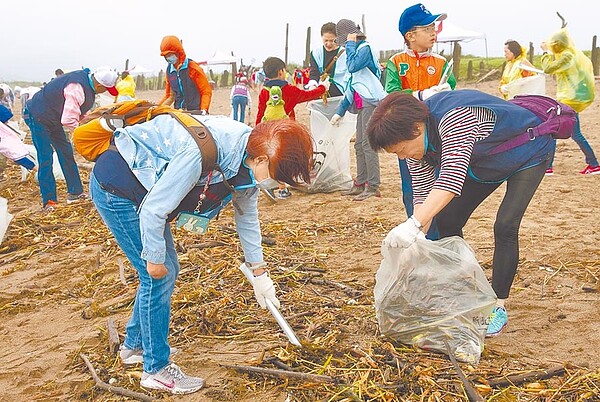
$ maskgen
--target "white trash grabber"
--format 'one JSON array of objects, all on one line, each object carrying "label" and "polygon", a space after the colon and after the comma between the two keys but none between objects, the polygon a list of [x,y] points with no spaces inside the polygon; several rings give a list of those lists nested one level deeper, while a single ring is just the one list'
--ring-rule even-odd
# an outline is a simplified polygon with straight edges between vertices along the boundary
[{"label": "white trash grabber", "polygon": [[[267,308],[271,313],[291,343],[296,346],[301,347],[301,344],[293,330],[282,315],[278,309],[269,299],[265,299],[265,303]],[[254,276],[251,270],[247,267],[245,263],[242,263],[239,268],[250,282],[252,284]]]}]

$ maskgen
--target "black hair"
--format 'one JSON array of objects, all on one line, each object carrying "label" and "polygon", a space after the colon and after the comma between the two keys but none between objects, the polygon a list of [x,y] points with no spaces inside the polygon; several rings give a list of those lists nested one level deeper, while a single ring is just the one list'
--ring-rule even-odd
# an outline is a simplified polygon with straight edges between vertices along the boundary
[{"label": "black hair", "polygon": [[334,35],[338,35],[336,33],[336,24],[332,22],[328,22],[324,24],[323,24],[320,32],[322,37],[325,33],[330,33]]},{"label": "black hair", "polygon": [[286,68],[285,62],[277,57],[268,57],[263,63],[263,68],[266,78],[273,79],[277,78],[278,72],[282,69]]},{"label": "black hair", "polygon": [[522,53],[522,48],[520,44],[517,41],[513,40],[506,40],[505,44],[515,57],[519,57]]}]

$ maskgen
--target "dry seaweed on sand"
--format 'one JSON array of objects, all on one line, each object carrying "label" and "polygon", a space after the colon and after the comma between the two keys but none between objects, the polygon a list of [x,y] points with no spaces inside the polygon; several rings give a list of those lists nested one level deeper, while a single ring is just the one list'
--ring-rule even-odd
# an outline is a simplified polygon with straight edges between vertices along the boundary
[{"label": "dry seaweed on sand", "polygon": [[[274,221],[263,223],[263,232],[274,241],[265,250],[282,304],[282,312],[302,342],[302,348],[292,347],[267,311],[258,308],[251,287],[237,268],[242,254],[231,216],[231,210],[226,210],[206,236],[191,236],[175,230],[175,238],[180,254],[181,270],[172,301],[171,343],[182,351],[174,359],[190,374],[215,373],[203,394],[213,400],[271,400],[286,395],[293,401],[465,401],[467,396],[452,364],[444,355],[417,350],[381,337],[377,328],[372,294],[373,282],[355,280],[328,265],[329,245],[357,234],[380,237],[393,222],[362,218],[334,224]],[[84,353],[96,369],[99,379],[107,384],[165,399],[165,393],[145,391],[139,387],[141,366],[122,367],[120,360],[108,349],[108,333],[104,324],[108,318],[114,318],[121,336],[132,305],[137,277],[95,212],[90,202],[58,208],[53,214],[40,215],[38,208],[18,211],[0,253],[0,262],[12,271],[37,263],[40,275],[48,275],[54,252],[72,251],[70,258],[60,262],[64,282],[48,286],[39,284],[0,305],[0,318],[21,311],[32,310],[43,304],[66,303],[79,310],[97,339],[81,343],[79,350],[69,351],[71,375],[78,380],[66,400],[115,401],[115,395],[96,387],[79,355]],[[552,366],[539,366],[531,357],[502,354],[493,346],[487,347],[478,367],[461,364],[462,370],[478,392],[489,401],[595,401],[600,393],[600,372],[559,362]],[[550,264],[544,291],[548,296],[557,277],[567,272],[593,285],[599,274],[598,262],[563,261]],[[66,398],[57,383],[50,380],[36,392],[37,399]],[[266,369],[248,374],[226,366],[248,366]],[[16,196],[27,189],[10,190],[0,186],[0,195]],[[538,375],[541,369],[554,374],[546,377]],[[320,241],[325,235],[332,241],[326,244]],[[539,269],[525,263],[525,269]],[[281,371],[297,374],[286,376]]]}]

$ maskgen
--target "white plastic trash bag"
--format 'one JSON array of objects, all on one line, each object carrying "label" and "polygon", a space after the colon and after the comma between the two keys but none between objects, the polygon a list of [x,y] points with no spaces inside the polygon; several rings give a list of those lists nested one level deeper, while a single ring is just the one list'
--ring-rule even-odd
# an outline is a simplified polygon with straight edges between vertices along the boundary
[{"label": "white plastic trash bag", "polygon": [[382,246],[383,260],[377,273],[374,291],[376,314],[381,333],[404,344],[414,345],[422,349],[446,353],[444,339],[446,339],[454,356],[460,361],[477,364],[483,351],[488,319],[495,304],[496,296],[469,245],[461,237],[451,237],[435,241],[423,240],[419,239],[408,248],[390,248]]},{"label": "white plastic trash bag", "polygon": [[6,232],[8,228],[9,224],[13,217],[8,211],[7,199],[0,197],[0,243],[1,245],[3,240]]},{"label": "white plastic trash bag", "polygon": [[[53,159],[52,170],[56,181],[65,181],[65,177],[59,162],[56,152],[53,152]],[[38,165],[37,151],[33,145],[26,144],[25,147],[29,148],[29,153],[34,159],[36,161],[36,165]],[[21,167],[22,174],[21,177],[21,181],[25,181],[30,173],[25,167]],[[34,177],[36,181],[38,181],[37,170]]]},{"label": "white plastic trash bag", "polygon": [[546,81],[546,74],[538,74],[538,75],[521,78],[510,82],[506,84],[506,88],[508,95],[508,99],[512,99],[517,95],[524,95],[529,94],[546,95],[545,85]]},{"label": "white plastic trash bag", "polygon": [[330,121],[343,97],[328,98],[327,105],[321,100],[309,101],[307,105],[310,112],[310,131],[315,143],[314,156],[315,163],[311,172],[311,184],[306,188],[309,192],[314,193],[321,192],[325,193],[349,189],[352,185],[352,178],[350,168],[350,141],[355,132],[356,126],[356,114],[347,113],[337,126],[333,126]]}]

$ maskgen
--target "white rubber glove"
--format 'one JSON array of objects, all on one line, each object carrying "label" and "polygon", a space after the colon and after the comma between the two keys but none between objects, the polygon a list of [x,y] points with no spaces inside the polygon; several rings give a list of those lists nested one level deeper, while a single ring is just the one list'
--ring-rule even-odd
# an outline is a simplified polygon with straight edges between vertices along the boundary
[{"label": "white rubber glove", "polygon": [[406,248],[416,241],[417,238],[424,238],[424,235],[421,231],[421,225],[413,215],[402,224],[401,224],[392,229],[384,239],[383,244],[385,246],[393,248]]},{"label": "white rubber glove", "polygon": [[255,296],[259,304],[262,308],[266,308],[266,303],[265,299],[269,300],[278,308],[280,307],[280,303],[276,296],[274,284],[268,273],[269,272],[265,272],[258,276],[253,278],[252,284],[254,289]]},{"label": "white rubber glove", "polygon": [[445,84],[437,85],[433,86],[427,89],[420,91],[415,91],[417,92],[416,96],[414,91],[413,96],[417,97],[417,99],[421,100],[425,100],[434,95],[441,92],[451,90],[451,86],[447,83],[443,83]]},{"label": "white rubber glove", "polygon": [[324,80],[320,80],[318,84],[319,85],[323,85],[326,89],[326,91],[328,91],[330,87],[331,83],[328,78]]},{"label": "white rubber glove", "polygon": [[508,94],[507,85],[505,84],[506,85],[501,85],[500,88],[500,92],[505,95]]},{"label": "white rubber glove", "polygon": [[331,119],[330,122],[332,125],[337,126],[338,126],[340,121],[342,118],[343,117],[337,114],[334,114]]},{"label": "white rubber glove", "polygon": [[200,110],[199,114],[203,116],[207,115],[209,113],[205,110]]},{"label": "white rubber glove", "polygon": [[316,80],[310,80],[306,86],[306,89],[309,90],[315,89],[319,84],[318,84]]}]

